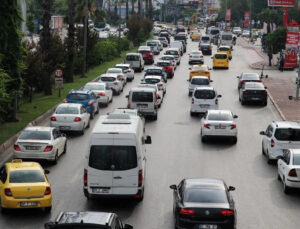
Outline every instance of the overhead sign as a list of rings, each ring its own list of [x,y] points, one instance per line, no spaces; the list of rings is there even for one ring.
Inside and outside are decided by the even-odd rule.
[[[230,21],[231,19],[231,9],[227,9],[226,12],[226,21]]]
[[[268,0],[268,6],[286,7],[294,7],[295,5],[295,0]]]

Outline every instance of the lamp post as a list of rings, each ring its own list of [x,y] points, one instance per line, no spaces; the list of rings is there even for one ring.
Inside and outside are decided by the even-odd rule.
[[[84,36],[83,53],[83,62],[82,77],[87,77],[86,74],[86,58],[87,42],[87,38],[88,16],[88,0],[85,0],[85,8],[84,13],[85,11],[84,26]]]

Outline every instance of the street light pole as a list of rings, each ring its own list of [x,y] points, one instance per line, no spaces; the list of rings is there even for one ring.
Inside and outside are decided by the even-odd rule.
[[[83,62],[82,77],[87,77],[86,74],[86,58],[87,42],[87,38],[88,16],[88,0],[85,0],[85,10],[84,27],[84,37],[83,54]]]

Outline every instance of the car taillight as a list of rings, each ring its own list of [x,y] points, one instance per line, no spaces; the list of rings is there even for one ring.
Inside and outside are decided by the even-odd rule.
[[[156,94],[156,99],[159,99],[160,97],[160,95],[158,94]]]
[[[51,188],[50,187],[46,187],[46,189],[44,195],[50,195],[51,193]]]
[[[81,118],[79,117],[75,117],[74,120],[74,122],[80,122],[81,120]]]
[[[189,55],[189,58],[192,58],[192,55]]]
[[[246,81],[247,80],[242,80],[241,82],[243,85]]]
[[[232,210],[222,210],[220,213],[225,216],[230,216],[234,215],[234,211]]]
[[[68,102],[65,98],[63,101],[64,103],[68,103]]]
[[[271,147],[274,147],[275,145],[275,143],[273,139],[271,139]]]
[[[131,107],[131,103],[129,102],[128,101],[127,108],[130,108]]]
[[[118,85],[120,83],[118,82],[114,82],[114,85]]]
[[[248,94],[250,92],[246,90],[245,91],[244,89],[243,94]]]
[[[142,187],[143,179],[143,170],[141,170],[143,169],[139,170],[138,177],[138,187]]]
[[[88,105],[92,105],[93,103],[93,101],[91,99],[88,103]]]
[[[194,210],[190,209],[185,209],[183,207],[180,211],[180,214],[188,215],[192,215],[196,212]]]
[[[44,152],[48,152],[52,151],[53,147],[52,145],[49,145],[45,147]]]
[[[87,169],[84,169],[84,174],[83,179],[84,185],[86,188],[88,181],[88,176]]]
[[[51,119],[51,121],[57,121],[56,118],[57,117],[52,116]]]
[[[15,151],[19,151],[20,153],[21,149],[17,144],[14,144],[14,149]]]
[[[210,124],[204,124],[204,128],[210,129]]]
[[[194,98],[192,98],[192,104],[194,104]]]
[[[105,93],[103,92],[98,93],[99,96],[105,96]]]
[[[200,56],[200,58],[203,58],[203,56]]]
[[[264,89],[263,94],[267,94],[267,91],[265,90]]]
[[[131,69],[128,69],[127,72],[130,73],[131,71]]]
[[[236,124],[232,124],[231,127],[231,129],[235,129],[237,127]]]
[[[209,47],[209,50],[211,50],[211,47]]]
[[[288,176],[293,177],[297,177],[297,174],[295,169],[291,169],[288,174]]]
[[[216,97],[215,101],[215,104],[218,105],[218,99]]]
[[[11,191],[10,188],[5,188],[4,191],[5,195],[9,197],[12,197],[13,196]]]
[[[161,84],[157,84],[158,87],[162,87],[164,85],[160,83]]]

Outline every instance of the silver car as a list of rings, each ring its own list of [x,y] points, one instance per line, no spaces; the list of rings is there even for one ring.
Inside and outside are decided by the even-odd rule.
[[[107,69],[106,73],[112,75],[110,74],[114,74],[120,77],[121,80],[125,82],[123,82],[124,86],[127,82],[127,74],[124,74],[123,69],[121,68],[108,68],[108,71]]]
[[[108,88],[113,89],[111,90],[115,93],[114,94],[118,95],[122,92],[124,87],[123,82],[125,81],[121,80],[120,76],[118,76],[115,74],[103,74],[99,77],[99,81],[97,82],[101,82],[106,83]]]
[[[130,64],[116,64],[116,66],[114,67],[119,68],[123,70],[123,74],[127,76],[126,77],[127,81],[131,81],[134,80],[134,71],[131,67],[130,69]]]
[[[89,82],[84,86],[83,90],[89,90],[93,92],[97,95],[100,96],[99,101],[99,105],[103,105],[108,106],[109,103],[112,102],[113,98],[113,94],[112,89],[109,88],[106,84],[107,83],[93,82]]]
[[[189,55],[189,64],[191,64],[195,63],[204,64],[204,58],[202,52],[203,51],[193,50]]]

